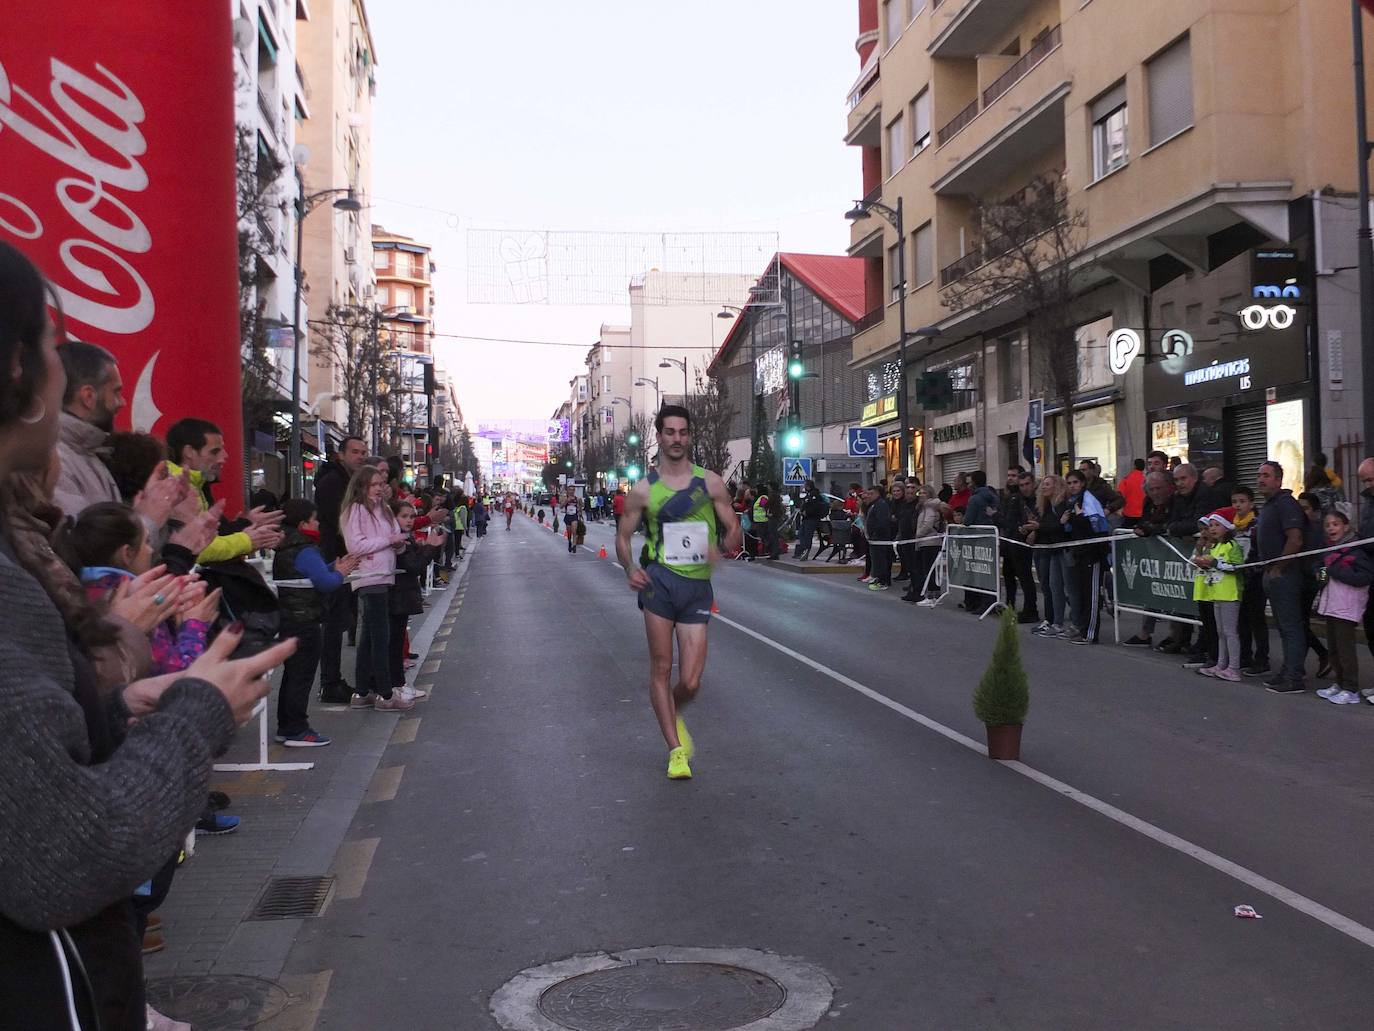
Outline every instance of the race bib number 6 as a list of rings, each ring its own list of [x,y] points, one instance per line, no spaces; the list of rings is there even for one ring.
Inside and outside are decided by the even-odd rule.
[[[664,524],[663,528],[664,542],[664,562],[669,565],[699,565],[708,562],[709,528],[705,522],[695,521],[693,522],[675,522]]]

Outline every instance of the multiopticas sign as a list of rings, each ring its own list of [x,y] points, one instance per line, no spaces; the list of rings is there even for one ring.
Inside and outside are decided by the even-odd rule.
[[[1237,376],[1242,377],[1239,389],[1248,389],[1250,385],[1250,359],[1246,357],[1226,362],[1222,362],[1199,369],[1191,370],[1184,373],[1184,384],[1190,386],[1226,379]]]

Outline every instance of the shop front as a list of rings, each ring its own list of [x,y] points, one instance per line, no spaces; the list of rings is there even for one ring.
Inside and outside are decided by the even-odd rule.
[[[1306,308],[1260,300],[1233,314],[1239,330],[1234,337],[1204,345],[1180,330],[1164,330],[1164,357],[1144,366],[1144,388],[1151,447],[1199,467],[1220,466],[1229,482],[1254,485],[1259,464],[1272,458],[1284,467],[1284,486],[1300,492],[1309,453],[1310,427],[1313,420],[1313,387],[1308,373]]]
[[[931,482],[938,487],[944,484],[952,484],[956,474],[971,472],[981,467],[977,445],[976,430],[971,411],[939,420],[929,432],[931,461],[928,473]]]
[[[901,379],[901,365],[897,359],[870,366],[864,373],[865,399],[858,418],[861,427],[874,427],[878,430],[880,467],[879,476],[884,477],[904,467],[900,459],[898,404],[898,395]]]

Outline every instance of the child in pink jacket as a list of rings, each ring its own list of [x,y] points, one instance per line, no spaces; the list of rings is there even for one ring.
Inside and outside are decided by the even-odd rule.
[[[1350,547],[1328,552],[1321,556],[1322,565],[1318,568],[1318,580],[1322,585],[1316,610],[1325,620],[1334,681],[1329,687],[1319,690],[1317,694],[1335,704],[1357,705],[1363,700],[1359,691],[1355,629],[1362,619],[1368,600],[1370,585],[1374,580],[1374,562],[1363,547]],[[1347,512],[1338,506],[1327,511],[1323,521],[1327,545],[1338,545],[1355,539]]]

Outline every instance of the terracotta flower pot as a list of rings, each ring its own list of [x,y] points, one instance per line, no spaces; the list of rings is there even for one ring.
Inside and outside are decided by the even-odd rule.
[[[989,758],[996,760],[1014,760],[1018,759],[1023,724],[999,725],[998,726],[986,725]]]

